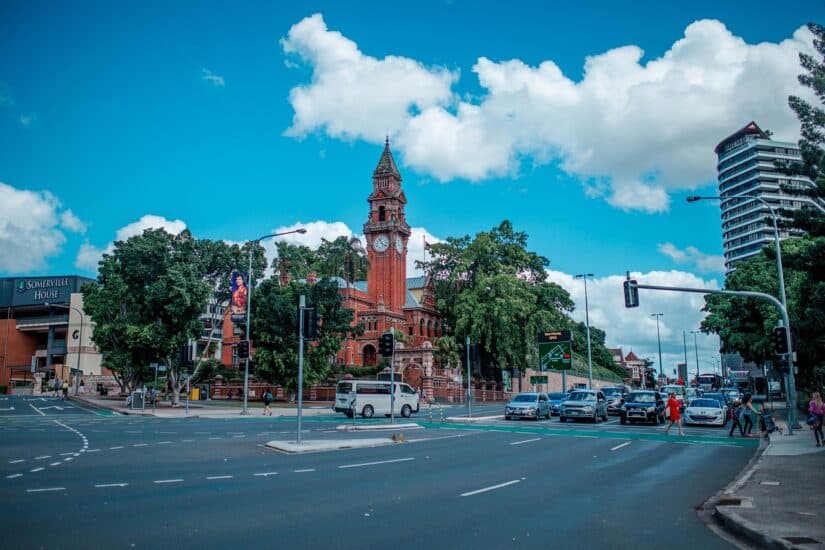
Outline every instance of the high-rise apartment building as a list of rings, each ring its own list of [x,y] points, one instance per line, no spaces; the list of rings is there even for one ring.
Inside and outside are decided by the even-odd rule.
[[[766,245],[774,242],[774,231],[770,210],[762,201],[770,205],[780,219],[784,219],[781,212],[797,210],[807,206],[823,209],[825,205],[819,204],[809,197],[791,194],[785,189],[810,187],[812,183],[808,178],[786,175],[777,170],[775,161],[801,161],[800,152],[797,143],[775,141],[753,121],[720,142],[715,149],[718,159],[717,169],[718,175],[724,253],[726,271],[730,273],[735,267],[735,263],[759,253]],[[796,231],[779,228],[780,239],[800,235]]]

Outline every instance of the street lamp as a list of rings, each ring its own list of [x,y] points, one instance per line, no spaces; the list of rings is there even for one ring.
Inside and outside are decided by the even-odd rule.
[[[587,347],[588,368],[589,376],[589,389],[592,389],[593,384],[592,369],[591,342],[590,336],[589,315],[589,311],[587,289],[587,279],[593,277],[593,273],[586,273],[584,274],[579,274],[575,275],[575,279],[583,279],[584,283],[586,312],[586,325]]]
[[[700,367],[699,366],[698,349],[697,338],[697,334],[701,333],[701,331],[692,330],[690,331],[694,336],[694,344],[696,364],[697,382],[698,384],[699,371]]]
[[[253,280],[252,261],[253,249],[254,245],[258,245],[263,240],[289,234],[297,233],[304,234],[308,231],[304,228],[299,228],[293,230],[265,235],[249,242],[248,265],[248,290],[246,320],[246,332],[245,336],[247,341],[251,341],[251,304],[254,285]],[[245,360],[244,375],[244,392],[242,414],[247,416],[248,412],[248,398],[249,364],[250,360],[248,356]]]
[[[728,197],[714,196],[687,196],[687,202],[696,202],[702,200],[721,200],[723,203],[735,199],[747,199],[759,202],[768,208],[772,219],[774,231],[777,269],[781,303],[786,317],[788,317],[788,309],[786,296],[777,218],[777,214],[771,205],[760,197],[748,194],[742,194]],[[786,343],[788,350],[788,380],[788,388],[787,395],[789,435],[793,435],[793,428],[799,428],[796,418],[796,396],[791,331],[788,325],[786,332]]]
[[[81,348],[83,340],[83,335],[84,315],[82,311],[74,306],[59,304],[51,304],[47,303],[46,306],[68,309],[73,310],[79,315],[81,320],[78,340],[76,369],[75,390],[75,396],[77,396],[79,392],[79,384],[82,372],[81,369]]]
[[[662,375],[663,371],[661,343],[659,325],[659,318],[665,314],[662,313],[655,313],[649,315],[656,318],[657,330],[658,351],[659,357],[659,374]]]
[[[346,294],[347,303],[349,304],[350,292],[350,277],[354,277],[354,270],[352,264],[352,254],[360,255],[364,253],[364,249],[360,240],[356,237],[351,237],[348,242],[348,248],[346,252],[346,264],[344,268],[345,272]],[[349,330],[345,334],[345,353],[344,362],[348,365],[352,365],[352,353],[349,347],[348,339],[349,335]]]

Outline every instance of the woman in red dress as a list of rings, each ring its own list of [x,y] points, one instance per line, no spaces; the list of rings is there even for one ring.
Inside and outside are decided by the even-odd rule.
[[[668,400],[666,406],[669,410],[669,417],[670,423],[665,430],[665,434],[668,434],[671,427],[676,424],[678,428],[680,437],[684,435],[682,429],[680,411],[681,405],[675,396],[675,392],[671,392]]]

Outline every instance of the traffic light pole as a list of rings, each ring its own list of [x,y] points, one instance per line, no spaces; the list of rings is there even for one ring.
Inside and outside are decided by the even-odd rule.
[[[396,389],[394,381],[394,363],[395,341],[394,335],[393,333],[392,350],[392,354],[390,357],[390,370],[391,392],[391,409],[390,420],[391,424],[394,424],[394,413],[395,393]]]
[[[670,287],[654,285],[643,285],[633,280],[629,280],[624,283],[629,287],[640,289],[685,292],[704,294],[715,294],[761,298],[770,302],[779,310],[786,330],[786,341],[788,350],[787,357],[787,366],[788,370],[787,379],[786,397],[788,409],[788,435],[793,435],[793,428],[799,428],[797,421],[795,379],[794,372],[792,346],[789,318],[786,309],[781,302],[771,295],[759,292],[749,291],[718,290],[676,287]]]
[[[298,402],[297,415],[297,429],[296,444],[301,445],[302,416],[302,404],[303,382],[303,361],[304,339],[304,312],[306,305],[305,295],[301,294],[299,298],[299,328],[298,332],[299,338],[298,361],[298,379],[297,383],[298,387],[297,404]]]

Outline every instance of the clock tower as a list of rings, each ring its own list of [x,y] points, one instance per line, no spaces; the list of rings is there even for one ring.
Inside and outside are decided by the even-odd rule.
[[[387,137],[384,150],[373,175],[373,190],[367,200],[370,206],[368,219],[363,228],[367,244],[368,261],[370,266],[367,278],[368,295],[379,310],[383,307],[400,316],[406,301],[406,262],[407,244],[410,234],[410,229],[405,219],[404,206],[407,201],[401,186],[402,179],[393,158]]]

